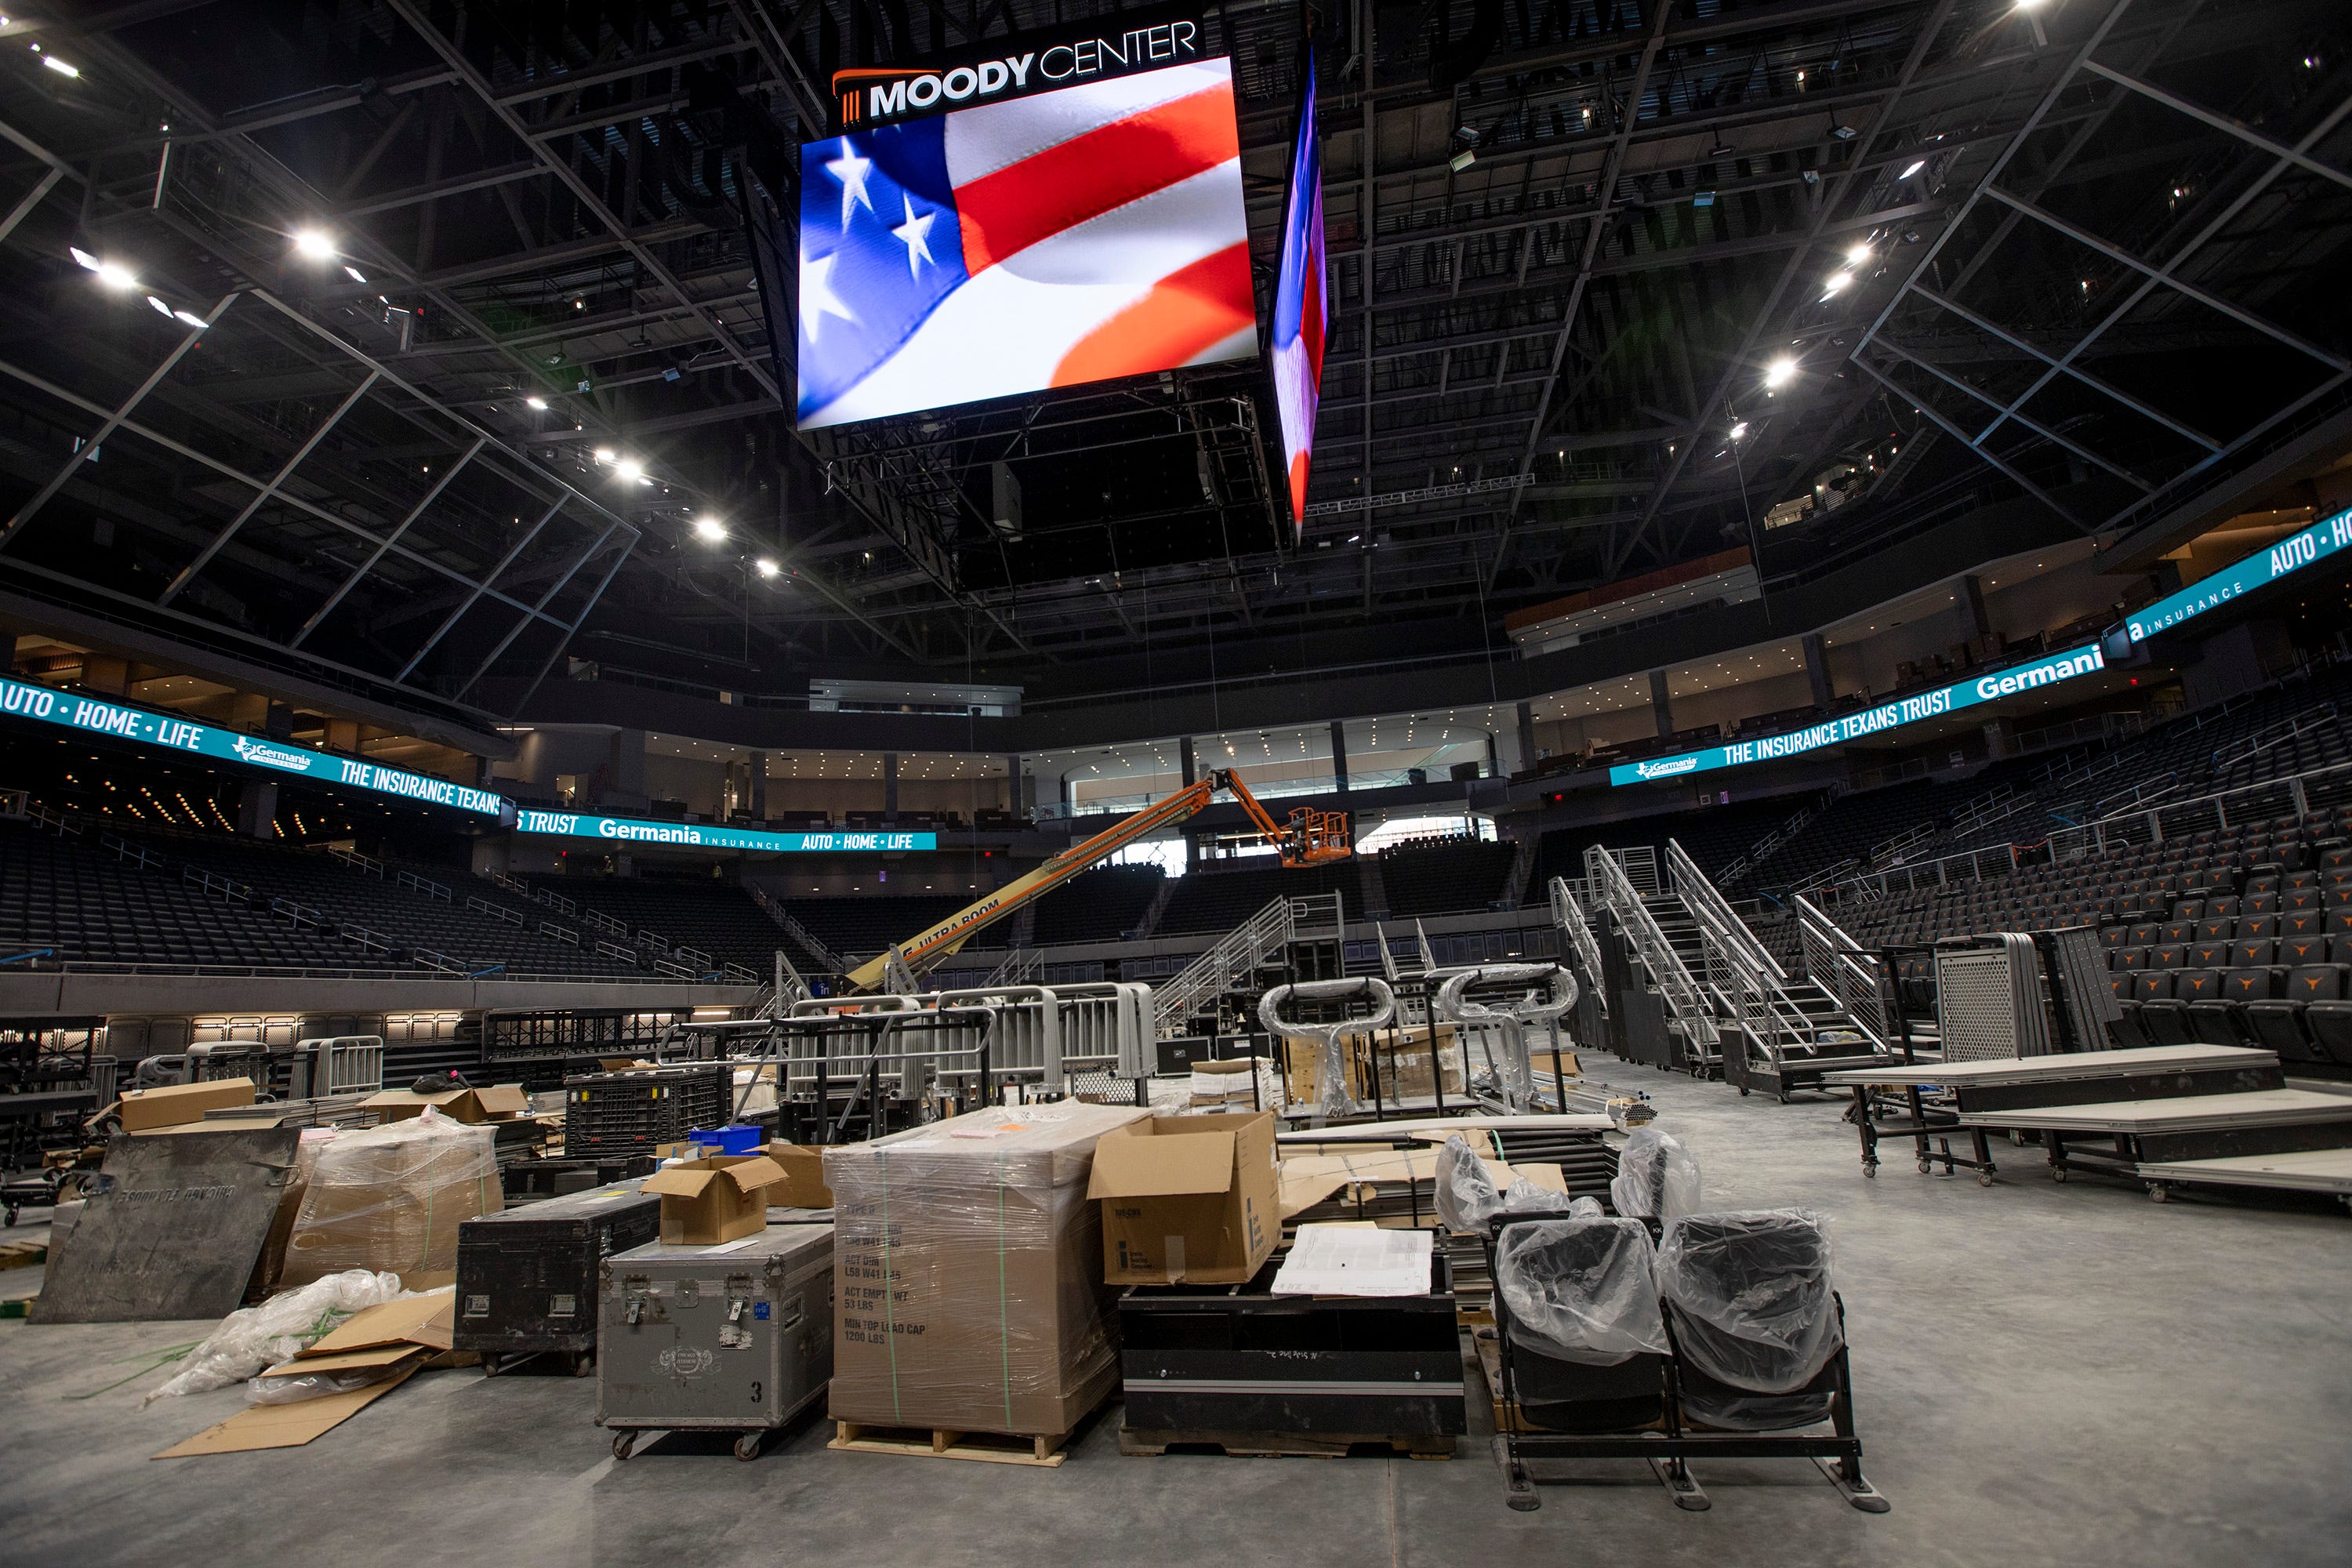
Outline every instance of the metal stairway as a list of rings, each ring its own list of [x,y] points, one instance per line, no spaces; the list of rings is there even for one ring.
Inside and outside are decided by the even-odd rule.
[[[1340,896],[1334,893],[1274,900],[1166,982],[1155,987],[1153,996],[1157,1032],[1162,1037],[1183,1035],[1191,1019],[1214,1014],[1227,994],[1254,988],[1265,971],[1281,963],[1289,943],[1301,939],[1339,941],[1344,931]]]
[[[1823,1073],[1883,1063],[1888,1057],[1885,1015],[1873,986],[1867,1008],[1848,1005],[1864,993],[1858,985],[1833,990],[1810,976],[1790,975],[1674,839],[1668,841],[1666,860],[1671,893],[1657,895],[1655,920],[1687,972],[1696,977],[1718,1029],[1721,1075],[1745,1095],[1760,1089],[1785,1102],[1796,1089],[1819,1089]]]
[[[1720,1060],[1720,1036],[1713,1005],[1685,956],[1702,956],[1695,942],[1696,923],[1679,898],[1665,892],[1659,883],[1654,850],[1646,846],[1613,851],[1596,844],[1586,850],[1586,880],[1600,906],[1612,916],[1642,977],[1644,990],[1657,996],[1664,1009],[1672,1058],[1653,1065],[1687,1069],[1696,1077],[1709,1073]]]

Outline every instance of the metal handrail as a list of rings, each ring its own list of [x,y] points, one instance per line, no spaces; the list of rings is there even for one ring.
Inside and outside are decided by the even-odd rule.
[[[1880,960],[1862,948],[1860,943],[1814,904],[1801,896],[1795,899],[1807,976],[1829,992],[1865,1032],[1883,1044],[1889,1030],[1885,1009],[1885,994],[1878,967]]]
[[[1665,996],[1670,1012],[1684,1024],[1695,1044],[1711,1051],[1719,1048],[1719,1032],[1703,993],[1651,914],[1621,860],[1605,847],[1595,845],[1586,850],[1587,880],[1600,889],[1603,903],[1633,938],[1634,952]]]
[[[467,900],[467,908],[470,910],[488,915],[508,924],[520,926],[525,923],[524,918],[520,912],[470,894]]]
[[[1200,955],[1154,992],[1155,1028],[1163,1035],[1172,1032],[1201,1001],[1222,994],[1265,957],[1297,937],[1302,931],[1321,931],[1327,923],[1333,936],[1345,933],[1339,894],[1334,893],[1276,898]]]
[[[396,884],[422,893],[428,898],[442,902],[454,902],[452,890],[446,886],[404,869],[395,873]]]
[[[1884,1020],[1874,1029],[1839,993],[1811,979],[1795,982],[1675,841],[1669,839],[1667,852],[1675,889],[1699,926],[1710,965],[1709,984],[1777,1069],[1785,1067],[1787,1046],[1820,1049],[1824,1026],[1865,1036],[1874,1052],[1884,1044]],[[1835,1019],[1807,1014],[1793,987],[1809,984],[1840,1010]],[[1717,982],[1718,968],[1734,983],[1728,994]]]
[[[2216,773],[2273,746],[2324,727],[2330,722],[2339,722],[2337,703],[2330,699],[2300,710],[2248,735],[2214,750],[2209,765]]]
[[[2008,874],[2017,868],[2018,850],[2014,844],[1951,852],[1951,854],[1829,882],[1812,883],[1798,889],[1792,896],[1812,895],[1841,903],[1849,889],[1859,900],[1866,901],[1899,891],[1913,891],[1927,882],[1939,887],[1956,880],[1972,881],[1988,879],[1987,867],[1996,868],[1995,874]],[[1955,873],[1965,863],[1964,874]]]
[[[1553,921],[1568,937],[1572,949],[1584,964],[1591,983],[1591,994],[1603,1000],[1602,959],[1596,936],[1572,889],[1563,878],[1553,877],[1548,887]]]
[[[2132,846],[2162,842],[2167,834],[2166,817],[2175,818],[2210,808],[2213,826],[2227,830],[2232,802],[2271,791],[2276,797],[2272,805],[2290,806],[2299,820],[2309,817],[2315,791],[2328,800],[2340,795],[2352,798],[2352,762],[2132,810],[2101,816],[2086,823],[2053,833],[2049,841],[2053,861],[2063,862],[2106,850],[2111,841]],[[2135,836],[2134,826],[2144,823],[2144,835]]]

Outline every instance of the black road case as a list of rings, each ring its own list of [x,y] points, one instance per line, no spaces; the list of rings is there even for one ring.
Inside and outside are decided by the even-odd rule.
[[[1455,1436],[1467,1431],[1464,1367],[1446,1258],[1434,1256],[1430,1293],[1412,1297],[1342,1299],[1273,1296],[1269,1288],[1280,1260],[1269,1261],[1249,1284],[1235,1286],[1174,1285],[1133,1287],[1119,1300],[1125,1421],[1129,1431],[1158,1433],[1238,1433],[1390,1438]]]
[[[590,1370],[597,1342],[596,1294],[602,1260],[658,1238],[660,1198],[638,1192],[641,1177],[531,1203],[461,1223],[458,1231],[453,1349],[481,1352],[491,1373],[522,1356],[545,1352],[568,1354],[576,1375]]]

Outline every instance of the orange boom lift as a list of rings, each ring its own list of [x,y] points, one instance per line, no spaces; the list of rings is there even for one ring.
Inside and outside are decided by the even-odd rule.
[[[1276,847],[1284,868],[1303,868],[1347,858],[1353,851],[1347,814],[1305,807],[1291,811],[1286,824],[1279,824],[1232,771],[1218,771],[1044,863],[896,949],[908,968],[918,974],[959,950],[977,932],[1076,876],[1123,847],[1172,824],[1185,820],[1208,805],[1218,790],[1229,791],[1237,799],[1262,837]],[[871,991],[883,983],[889,957],[887,952],[853,969],[846,977],[857,991]]]

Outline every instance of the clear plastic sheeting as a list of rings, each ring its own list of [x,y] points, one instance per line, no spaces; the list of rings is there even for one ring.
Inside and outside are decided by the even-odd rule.
[[[291,1286],[354,1268],[394,1271],[412,1288],[445,1283],[454,1276],[458,1226],[465,1220],[500,1210],[504,1205],[494,1150],[495,1124],[465,1124],[428,1108],[420,1115],[362,1131],[339,1131],[318,1144],[315,1160],[307,1142],[302,1151],[308,1179],[287,1245],[283,1281]]]
[[[1507,1186],[1498,1186],[1495,1173],[1497,1168],[1474,1152],[1464,1136],[1456,1132],[1437,1152],[1433,1199],[1440,1220],[1451,1232],[1465,1233],[1482,1229],[1496,1215],[1570,1212],[1572,1204],[1566,1194],[1538,1185],[1524,1177],[1512,1177]],[[1598,1204],[1587,1199],[1594,1214],[1601,1212]]]
[[[250,1378],[265,1368],[289,1360],[350,1315],[404,1295],[397,1275],[352,1269],[328,1276],[297,1289],[279,1292],[259,1305],[233,1312],[193,1352],[174,1376],[146,1396],[147,1400],[209,1392]]]
[[[1639,1353],[1665,1354],[1669,1348],[1658,1303],[1654,1269],[1655,1253],[1647,1226],[1634,1219],[1613,1218],[1593,1214],[1510,1225],[1503,1229],[1496,1246],[1493,1275],[1507,1310],[1514,1342],[1541,1354],[1587,1365],[1615,1365]]]
[[[1666,1226],[1657,1256],[1658,1289],[1675,1310],[1678,1345],[1684,1360],[1711,1378],[1752,1396],[1789,1395],[1816,1377],[1843,1342],[1832,1290],[1832,1251],[1823,1219],[1808,1210],[1723,1211],[1677,1217]],[[1819,1400],[1755,1397],[1712,1400],[1695,1397],[1693,1413],[1713,1424],[1760,1428],[1816,1417],[1808,1412]]]
[[[1484,1161],[1472,1151],[1465,1139],[1458,1133],[1449,1137],[1437,1152],[1433,1200],[1440,1220],[1451,1232],[1465,1233],[1481,1229],[1501,1206],[1502,1194]]]
[[[1678,1139],[1652,1124],[1633,1129],[1621,1152],[1618,1173],[1611,1182],[1612,1203],[1619,1215],[1668,1221],[1697,1211],[1701,1202],[1701,1177],[1697,1160]]]
[[[246,1381],[247,1400],[249,1405],[288,1405],[372,1386],[408,1369],[397,1363],[377,1366],[356,1368],[332,1373],[282,1375],[278,1377],[257,1376]]]

